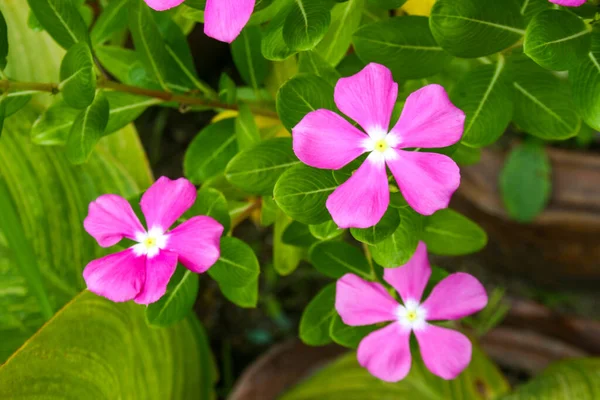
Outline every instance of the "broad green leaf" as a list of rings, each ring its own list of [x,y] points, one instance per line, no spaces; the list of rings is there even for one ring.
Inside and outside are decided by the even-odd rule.
[[[238,146],[240,150],[247,150],[253,147],[261,141],[260,133],[253,114],[249,107],[243,103],[239,105],[239,113],[235,123],[235,127]]]
[[[396,79],[413,79],[427,77],[438,73],[449,64],[452,58],[436,41],[432,35],[428,23],[428,18],[419,16],[403,16],[377,22],[363,26],[355,33],[353,41],[356,52],[363,62],[376,62],[385,65],[391,69]]]
[[[379,329],[378,325],[358,326],[349,326],[344,324],[339,315],[336,314],[332,319],[330,327],[330,336],[334,342],[341,345],[349,348],[356,349],[362,339],[375,330]]]
[[[396,9],[402,6],[408,0],[368,0],[367,3],[371,6],[379,8],[386,10]]]
[[[251,247],[244,242],[236,238],[224,236],[221,239],[220,249],[221,255],[218,261],[208,270],[208,274],[219,283],[220,287],[243,287],[256,280],[260,272],[259,264],[255,254]]]
[[[386,268],[391,268],[403,265],[411,258],[415,251],[419,241],[423,227],[422,216],[418,214],[408,207],[398,209],[401,221],[395,232],[390,236],[374,245],[369,245],[374,260],[380,265]]]
[[[376,244],[389,237],[396,231],[400,223],[400,218],[397,210],[390,206],[379,222],[375,225],[369,228],[351,228],[350,231],[353,237],[357,240],[361,242],[373,245]]]
[[[6,118],[6,97],[7,96],[3,95],[0,98],[0,138],[1,136],[4,123],[4,119]]]
[[[283,28],[292,3],[290,3],[290,7],[287,8],[278,13],[269,23],[265,29],[261,44],[261,50],[262,54],[266,59],[276,61],[283,61],[296,53],[297,51],[290,49],[284,40],[283,35]]]
[[[300,53],[298,67],[299,73],[304,73],[316,75],[327,81],[330,85],[334,86],[341,77],[340,73],[337,71],[315,51],[309,51]]]
[[[290,168],[281,175],[275,186],[273,195],[275,200],[280,208],[289,216],[294,219],[307,224],[317,224],[325,222],[331,218],[325,206],[327,198],[338,186],[333,177],[330,171],[317,169],[309,167],[303,164],[299,164]]]
[[[580,114],[585,122],[591,127],[600,132],[600,30],[595,30],[592,35],[592,46],[591,50],[581,64],[569,72],[569,78],[571,82],[574,102]]]
[[[515,43],[525,34],[523,18],[517,4],[514,0],[492,0],[485,1],[463,0],[437,0],[431,10],[430,25],[432,33],[438,43],[447,51],[456,56],[466,58],[474,58],[489,55],[505,49]]]
[[[272,225],[275,221],[278,208],[275,202],[271,196],[262,196],[262,203],[260,220],[260,224],[265,227]]]
[[[4,100],[5,110],[5,118],[9,117],[24,107],[28,104],[32,97],[29,91],[12,91],[7,93]]]
[[[27,0],[30,7],[37,20],[41,25],[59,45],[68,50],[74,44],[81,42],[89,42],[88,29],[86,24],[74,2],[70,0]]]
[[[299,247],[309,247],[316,242],[315,238],[311,233],[308,225],[301,223],[297,221],[292,221],[285,229],[282,234],[281,238],[283,243],[294,246]]]
[[[241,152],[232,159],[227,166],[225,173],[227,180],[236,186],[249,193],[263,195],[267,195],[272,194],[276,183],[281,174],[291,167],[300,164],[292,149],[292,142],[291,138],[273,138],[261,142],[253,148]]]
[[[583,59],[590,50],[591,40],[591,31],[582,19],[568,11],[558,10],[545,10],[534,16],[528,25],[523,45],[525,53],[537,63],[546,69],[555,70],[566,70],[576,67]]]
[[[333,101],[333,86],[323,79],[315,75],[307,74],[299,74],[285,83],[279,90],[277,94],[277,111],[283,125],[290,131],[309,112],[322,108],[335,110],[335,105]]]
[[[290,274],[296,270],[305,252],[304,249],[286,244],[283,240],[283,235],[287,229],[293,222],[279,207],[276,212],[276,217],[273,230],[273,262],[275,271],[280,275],[285,276]]]
[[[31,130],[31,138],[34,143],[42,145],[63,145],[65,144],[74,121],[80,111],[68,106],[61,98],[57,98],[53,104],[48,108],[44,112],[34,123]]]
[[[51,320],[5,364],[0,369],[0,398],[31,398],[50,397],[66,399],[129,398],[159,399],[170,398],[187,398],[212,399],[216,375],[207,337],[199,322],[193,316],[168,329],[153,329],[148,327],[145,320],[143,308],[133,303],[113,303],[86,291],[80,294]]]
[[[7,58],[9,50],[8,35],[8,29],[5,18],[0,11],[0,70],[2,70],[6,67],[7,63]]]
[[[69,134],[66,145],[66,150],[67,158],[74,164],[79,164],[83,163],[87,160],[93,149],[102,136],[107,126],[109,115],[109,104],[103,92],[98,92],[92,104],[87,108],[79,113],[74,122]]]
[[[91,34],[91,41],[94,47],[109,40],[114,33],[126,29],[128,22],[128,1],[111,1],[102,11],[94,24]]]
[[[231,220],[229,212],[227,199],[225,197],[221,192],[213,188],[202,186],[197,193],[196,200],[190,209],[184,213],[183,218],[188,219],[193,217],[202,215],[212,217],[224,227],[224,234],[228,234],[231,224]]]
[[[298,51],[305,51],[313,49],[323,38],[327,32],[331,21],[331,9],[332,5],[329,1],[315,0],[294,0],[293,4],[285,20],[282,33],[284,41],[291,50]]]
[[[550,197],[551,191],[551,166],[544,147],[535,141],[528,141],[515,148],[509,153],[500,176],[500,187],[504,204],[510,216],[520,222],[530,222],[544,209]]]
[[[369,264],[363,253],[357,248],[344,242],[330,241],[316,243],[310,250],[309,257],[311,262],[318,271],[332,278],[337,279],[348,273],[352,273],[360,276],[365,279],[370,280],[374,279],[373,273]]]
[[[518,5],[520,9],[520,13],[524,18],[527,25],[531,19],[540,12],[550,8],[554,5],[546,0],[517,0]]]
[[[108,123],[105,130],[104,136],[119,130],[135,120],[139,116],[149,107],[163,103],[163,101],[159,99],[140,96],[122,92],[113,91],[104,93],[108,101],[110,107]]]
[[[452,102],[460,109],[465,112],[466,116],[464,131],[461,142],[468,146],[481,147],[489,145],[497,140],[504,132],[508,126],[513,116],[513,91],[510,80],[508,78],[504,58],[500,57],[496,65],[485,65],[477,67],[466,74],[456,85],[451,93]]]
[[[235,119],[226,119],[209,125],[200,132],[191,143],[186,152],[184,160],[184,174],[191,181],[196,184],[200,184],[212,177],[224,171],[228,163],[237,152],[237,146],[235,131]]]
[[[176,271],[170,281],[165,294],[161,299],[154,303],[149,305],[146,309],[146,319],[150,325],[158,327],[168,327],[186,318],[191,312],[197,296],[199,287],[199,279],[197,274],[179,265]]]
[[[345,230],[338,227],[336,223],[332,220],[319,224],[309,226],[309,230],[312,235],[316,238],[323,241],[330,240],[339,236],[343,234]]]
[[[335,301],[335,294],[336,288],[334,282],[321,290],[310,302],[306,307],[301,317],[299,329],[299,337],[305,343],[312,346],[321,346],[331,342],[329,331],[331,320],[336,313],[334,305]]]
[[[348,0],[348,1],[335,5],[331,12],[331,25],[325,36],[314,50],[330,65],[337,65],[342,59],[347,52],[351,44],[353,34],[360,25],[363,10],[365,6],[365,0]]]
[[[237,99],[237,87],[235,83],[226,73],[222,73],[220,77],[219,84],[219,91],[218,93],[220,101],[226,104],[235,104]]]
[[[74,45],[67,51],[66,55],[61,64],[59,90],[62,92],[64,101],[70,106],[74,108],[81,109],[87,108],[94,100],[96,89],[96,78],[94,70],[94,63],[91,51],[87,43],[81,42]]]
[[[143,82],[133,82],[132,77],[132,71],[144,68],[142,64],[141,57],[136,51],[115,46],[107,45],[99,45],[94,48],[95,54],[102,65],[107,71],[119,81],[126,84],[136,84],[137,86],[148,87],[150,82],[153,88],[160,88],[158,82],[151,80],[144,85]]]
[[[487,243],[487,236],[484,230],[476,223],[468,218],[450,209],[442,209],[430,216],[424,218],[424,226],[422,239],[426,244],[429,252],[441,255],[460,255],[469,254],[481,250]]]
[[[258,89],[268,74],[268,62],[263,56],[261,52],[261,45],[262,35],[259,27],[253,26],[246,26],[241,33],[231,46],[231,50],[234,62],[243,80],[254,89]]]
[[[237,287],[219,284],[221,290],[224,296],[233,303],[240,307],[245,308],[256,308],[258,301],[259,281],[260,280],[256,279],[241,287]]]

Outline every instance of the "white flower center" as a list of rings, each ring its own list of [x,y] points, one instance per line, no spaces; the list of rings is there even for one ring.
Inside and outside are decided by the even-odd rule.
[[[158,254],[160,250],[165,248],[168,239],[168,235],[165,235],[160,229],[154,228],[147,232],[139,232],[136,236],[136,241],[139,243],[132,247],[135,253],[139,256],[144,255],[150,258]]]
[[[388,133],[383,130],[374,130],[369,132],[369,137],[365,139],[363,144],[366,151],[371,152],[371,157],[378,159],[382,161],[394,158],[396,154],[394,150],[394,146],[396,145],[395,141]]]
[[[412,300],[408,300],[403,307],[401,304],[396,310],[396,314],[398,321],[405,329],[418,330],[423,329],[426,325],[426,319],[427,313],[426,309],[419,305],[418,301]]]

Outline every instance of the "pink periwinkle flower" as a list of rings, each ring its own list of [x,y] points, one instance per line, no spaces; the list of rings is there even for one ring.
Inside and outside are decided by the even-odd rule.
[[[587,0],[548,0],[552,3],[563,6],[570,7],[578,7],[584,4]]]
[[[243,28],[248,22],[254,9],[256,0],[207,0],[204,15],[204,32],[208,36],[223,42],[231,43],[240,33]],[[184,2],[184,0],[145,0],[150,7],[156,10],[161,11],[169,9],[177,6]]]
[[[196,191],[194,185],[185,179],[171,180],[162,176],[142,196],[140,204],[149,229],[145,230],[127,200],[117,195],[111,194],[103,195],[90,203],[88,214],[84,221],[85,230],[103,247],[113,246],[125,238],[139,242],[126,250],[92,261],[86,266],[83,275],[89,290],[112,301],[121,302],[132,300],[140,304],[149,304],[158,300],[165,294],[168,282],[175,271],[178,261],[194,273],[202,273],[209,269],[220,257],[220,238],[223,232],[223,226],[209,216],[195,216],[170,231],[167,230],[195,203]]]
[[[486,306],[488,299],[484,288],[477,279],[467,273],[455,273],[450,275],[436,285],[427,299],[421,303],[421,298],[431,274],[425,243],[420,242],[412,259],[402,267],[385,269],[384,280],[397,290],[403,302],[402,306],[393,298],[381,284],[364,280],[353,274],[347,274],[337,281],[335,307],[345,324],[352,326],[361,326],[391,321],[393,323],[371,333],[360,342],[357,353],[359,363],[377,378],[390,382],[401,381],[408,373],[411,366],[411,357],[409,341],[411,332],[415,334],[425,366],[434,374],[447,380],[456,378],[471,362],[472,345],[466,336],[456,331],[430,324],[429,321],[450,320],[459,319],[477,312]]]
[[[397,99],[398,86],[394,81],[390,70],[383,65],[371,63],[354,76],[340,79],[335,86],[334,99],[339,110],[359,124],[366,134],[354,126],[341,116],[330,110],[320,109],[308,113],[292,130],[294,152],[301,161],[310,166],[323,169],[340,169],[362,154],[371,153],[349,179],[337,188],[327,199],[326,206],[337,225],[342,228],[366,228],[375,225],[383,216],[389,204],[389,189],[386,165],[391,171],[404,197],[410,206],[421,214],[428,215],[448,206],[451,197],[460,184],[460,172],[456,163],[450,158],[442,154],[404,150],[408,148],[437,148],[449,146],[459,141],[463,133],[465,114],[451,103],[443,87],[435,84],[428,85],[412,93],[408,98],[398,122],[389,130],[391,115]]]

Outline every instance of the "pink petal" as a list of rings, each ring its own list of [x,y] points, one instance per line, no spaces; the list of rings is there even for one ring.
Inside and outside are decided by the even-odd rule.
[[[395,268],[384,268],[384,280],[397,290],[405,304],[411,299],[419,303],[421,300],[423,292],[427,284],[431,274],[431,268],[428,260],[427,251],[425,243],[421,241],[418,245],[414,254],[410,260],[402,266]]]
[[[222,225],[212,218],[207,216],[196,216],[183,223],[168,233],[167,249],[178,254],[180,262],[187,268],[196,273],[202,273],[209,269],[220,257],[220,239],[224,229]]]
[[[169,9],[177,6],[184,2],[184,0],[144,0],[148,5],[149,6],[155,10],[160,11],[168,10]]]
[[[355,326],[371,325],[377,323],[397,320],[396,313],[399,306],[395,299],[391,296],[381,284],[364,280],[356,275],[349,273],[338,279],[336,286],[336,296],[335,307],[342,320],[346,325]]]
[[[386,158],[387,164],[395,178],[404,197],[410,206],[419,213],[425,215],[430,215],[437,211],[448,207],[451,197],[460,185],[460,170],[456,163],[447,156],[435,153],[425,153],[410,151],[395,150],[396,156]]]
[[[378,154],[371,154],[348,180],[338,187],[327,199],[326,206],[337,225],[341,228],[365,228],[373,226],[379,222],[387,209],[389,202],[389,188],[385,164]]]
[[[140,203],[149,230],[157,229],[164,233],[188,209],[194,204],[196,197],[196,190],[193,184],[187,180],[183,178],[172,180],[163,176],[156,181],[143,195]]]
[[[400,118],[390,133],[398,144],[395,148],[439,148],[449,146],[461,140],[464,128],[465,114],[451,103],[445,90],[441,85],[431,84],[414,92],[407,98]]]
[[[459,319],[477,312],[483,309],[487,304],[488,298],[484,287],[476,278],[469,274],[460,272],[452,274],[444,279],[435,286],[427,299],[422,305],[427,311],[427,320],[450,320]]]
[[[360,343],[357,352],[357,357],[360,365],[364,367],[374,376],[384,381],[391,382],[397,382],[405,378],[410,370],[411,364],[411,356],[409,343],[410,333],[410,329],[403,329],[399,323],[392,323],[386,327],[373,332],[364,338]]]
[[[159,300],[166,292],[167,286],[176,269],[177,263],[177,254],[169,251],[161,250],[158,254],[152,257],[148,257],[146,261],[146,281],[141,291],[135,298],[135,302],[139,304],[150,304]]]
[[[423,329],[414,331],[418,341],[423,361],[428,369],[434,374],[444,379],[448,380],[456,378],[470,363],[472,351],[472,345],[468,338],[460,332],[432,325],[428,325]]]
[[[255,4],[255,0],[207,0],[205,9],[204,18],[205,22],[204,27],[204,31],[206,35],[223,42],[231,43],[240,33],[249,20],[253,11]]]
[[[135,240],[136,234],[146,232],[129,204],[124,198],[117,195],[107,194],[99,197],[94,201],[89,204],[88,214],[84,221],[84,227],[87,232],[97,240],[101,247],[109,247],[116,244],[124,237]]]
[[[330,110],[320,109],[309,113],[292,129],[293,141],[293,148],[296,155],[302,162],[313,167],[324,169],[340,169],[366,151],[363,143],[368,137],[343,118]]]
[[[587,0],[548,0],[551,2],[562,6],[573,7],[578,7],[584,4]]]
[[[131,300],[135,298],[143,287],[146,279],[146,256],[137,256],[131,248],[90,262],[83,271],[83,276],[87,286],[88,290],[115,302],[122,302]]]
[[[341,111],[359,124],[369,135],[387,133],[389,129],[390,118],[397,98],[398,86],[394,81],[390,70],[385,66],[374,63],[370,63],[358,73],[352,76],[340,79],[336,85],[334,95],[335,103]]]

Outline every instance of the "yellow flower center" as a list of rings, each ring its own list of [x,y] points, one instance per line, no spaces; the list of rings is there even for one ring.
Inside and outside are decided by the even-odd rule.
[[[156,242],[156,238],[152,237],[149,237],[144,240],[145,247],[151,248],[155,246],[157,241]]]
[[[417,318],[417,312],[415,311],[408,311],[406,315],[407,320],[408,320],[412,322],[416,320]]]
[[[376,142],[374,147],[374,149],[378,151],[383,152],[388,149],[388,145],[385,139],[381,139],[377,141]]]

